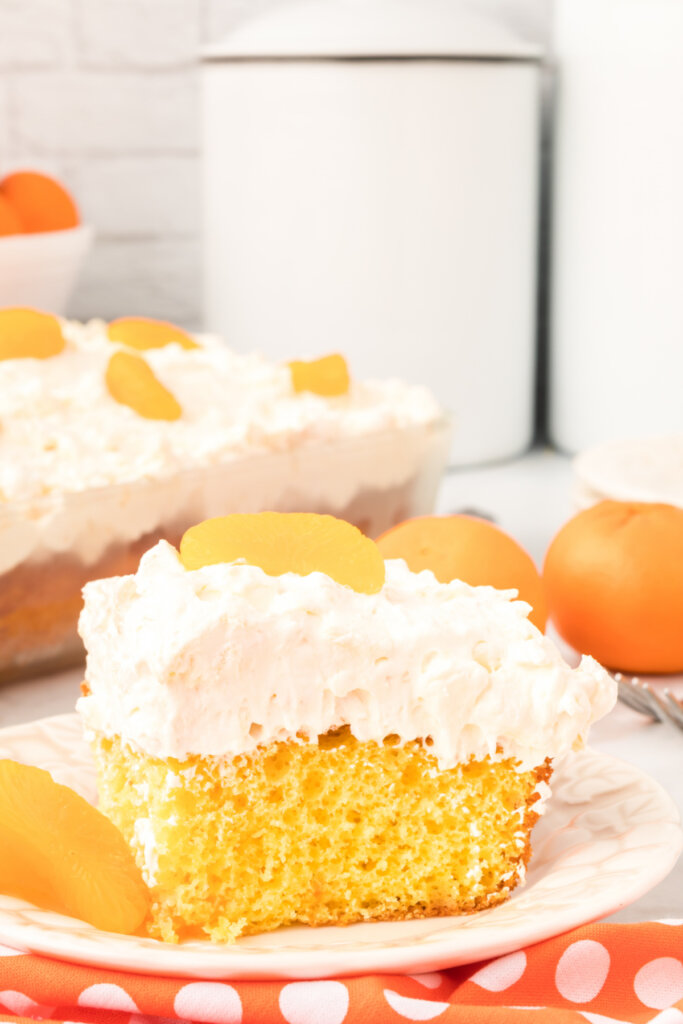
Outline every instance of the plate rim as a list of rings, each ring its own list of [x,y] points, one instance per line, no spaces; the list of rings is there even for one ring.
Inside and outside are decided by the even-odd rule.
[[[185,980],[310,980],[356,976],[369,973],[400,974],[439,970],[501,956],[602,918],[638,900],[670,873],[683,850],[683,831],[679,809],[662,785],[630,762],[588,747],[574,755],[597,758],[606,765],[623,766],[633,779],[647,782],[650,795],[658,797],[661,814],[655,823],[668,833],[668,845],[659,846],[657,857],[644,862],[627,893],[615,906],[614,896],[596,897],[590,915],[582,903],[565,905],[555,918],[540,925],[531,909],[526,922],[498,930],[495,924],[468,932],[468,951],[452,951],[453,932],[422,945],[409,937],[398,943],[358,949],[334,945],[313,950],[305,947],[281,950],[241,951],[239,945],[193,943],[189,958],[201,953],[202,965],[185,962],[175,953],[163,962],[170,949],[181,950],[182,946],[145,938],[150,961],[133,966],[130,962],[131,951],[122,946],[109,947],[100,939],[93,942],[92,933],[104,938],[107,934],[78,921],[80,932],[68,934],[69,947],[62,948],[59,931],[41,929],[38,924],[14,924],[6,919],[8,911],[0,906],[0,941],[18,950],[82,965]],[[77,713],[66,713],[0,728],[0,742],[21,737],[31,730],[78,725]],[[21,907],[31,906],[10,897],[1,897]],[[433,919],[442,922],[458,922],[457,916]],[[42,911],[70,923],[75,919]],[[305,962],[315,960],[314,966],[306,968]],[[495,914],[496,907],[482,914]],[[127,937],[115,936],[117,943]],[[372,921],[360,926],[372,927]],[[275,958],[277,966],[268,965]],[[371,957],[371,965],[363,963]]]

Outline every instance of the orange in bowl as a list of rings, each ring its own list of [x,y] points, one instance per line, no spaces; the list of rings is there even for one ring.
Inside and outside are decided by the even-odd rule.
[[[389,530],[376,541],[385,559],[403,558],[413,572],[430,569],[440,582],[449,582],[455,578],[474,586],[487,585],[500,589],[517,589],[520,599],[531,605],[530,620],[540,629],[544,631],[547,617],[541,578],[531,557],[513,538],[488,521],[465,515],[422,517],[409,520]]]
[[[23,232],[23,227],[16,211],[10,202],[0,193],[0,236],[5,236],[19,234]]]
[[[80,219],[76,205],[68,191],[55,179],[42,173],[31,171],[20,171],[7,175],[0,183],[0,195],[13,209],[20,223],[22,232],[31,233],[64,230],[78,226]]]
[[[683,509],[666,504],[604,501],[581,512],[564,525],[552,542],[546,556],[543,577],[550,615],[560,635],[579,652],[590,654],[608,667],[632,673],[673,673],[683,671]]]

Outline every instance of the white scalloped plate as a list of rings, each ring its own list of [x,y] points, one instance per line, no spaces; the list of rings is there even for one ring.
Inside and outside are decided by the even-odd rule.
[[[573,755],[555,770],[552,800],[533,834],[534,850],[526,883],[506,904],[474,915],[403,922],[362,924],[341,928],[294,927],[263,935],[247,937],[228,947],[200,942],[169,945],[153,940],[101,932],[81,921],[44,911],[18,900],[0,896],[0,940],[9,946],[82,964],[143,973],[201,979],[271,979],[316,978],[371,973],[409,973],[424,972],[498,956],[612,913],[639,898],[669,873],[683,847],[678,809],[659,785],[629,764],[589,750]],[[64,715],[0,731],[0,755],[47,768],[56,779],[95,801],[94,769],[76,715]]]

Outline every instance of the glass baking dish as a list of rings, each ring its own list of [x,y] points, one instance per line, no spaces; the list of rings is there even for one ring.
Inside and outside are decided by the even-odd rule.
[[[389,430],[333,442],[300,445],[292,450],[241,457],[203,468],[188,468],[163,479],[146,479],[76,492],[51,493],[35,500],[0,503],[0,680],[59,669],[78,662],[84,654],[77,630],[82,585],[92,579],[135,572],[141,555],[162,537],[176,545],[188,526],[215,515],[266,510],[327,512],[350,521],[373,538],[403,519],[432,512],[440,479],[447,462],[451,432],[451,422],[445,417],[429,424]]]

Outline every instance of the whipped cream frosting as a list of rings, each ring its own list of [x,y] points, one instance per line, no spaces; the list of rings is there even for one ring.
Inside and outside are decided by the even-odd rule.
[[[400,559],[386,562],[386,584],[378,594],[362,595],[322,574],[268,576],[258,567],[238,562],[185,571],[173,547],[162,541],[143,556],[137,575],[99,580],[86,585],[79,629],[87,650],[86,680],[91,692],[77,704],[87,729],[115,737],[153,756],[183,759],[192,754],[233,757],[274,741],[312,738],[346,724],[360,741],[379,740],[395,733],[403,742],[431,737],[431,751],[444,769],[471,757],[511,756],[526,769],[583,745],[590,724],[608,712],[615,702],[615,682],[590,656],[571,670],[557,650],[528,620],[529,605],[514,599],[516,592],[437,581],[431,572],[412,573]]]
[[[222,494],[220,478],[206,482],[218,511],[247,509],[282,508],[282,499],[329,511],[342,511],[365,486],[399,486],[416,473],[424,455],[426,430],[440,419],[440,409],[428,390],[398,381],[353,381],[349,394],[332,399],[293,390],[289,369],[255,354],[235,354],[216,336],[196,336],[201,348],[188,350],[175,343],[142,353],[160,381],[182,405],[182,418],[172,422],[146,419],[113,399],[105,384],[105,372],[110,356],[119,347],[108,340],[104,321],[81,324],[65,321],[61,327],[67,343],[63,352],[51,358],[0,360],[0,573],[32,555],[43,558],[61,550],[76,553],[86,564],[96,561],[113,540],[134,540],[173,518],[188,523],[217,513],[204,503],[190,508],[198,488],[191,471],[222,471],[227,465],[240,475],[226,478]],[[324,456],[312,468],[297,462],[299,454],[347,444],[351,448],[326,469]],[[380,439],[413,428],[422,435],[391,446]],[[262,458],[262,473],[253,470],[255,456]],[[376,451],[364,444],[378,438]],[[111,489],[98,497],[99,488]]]

